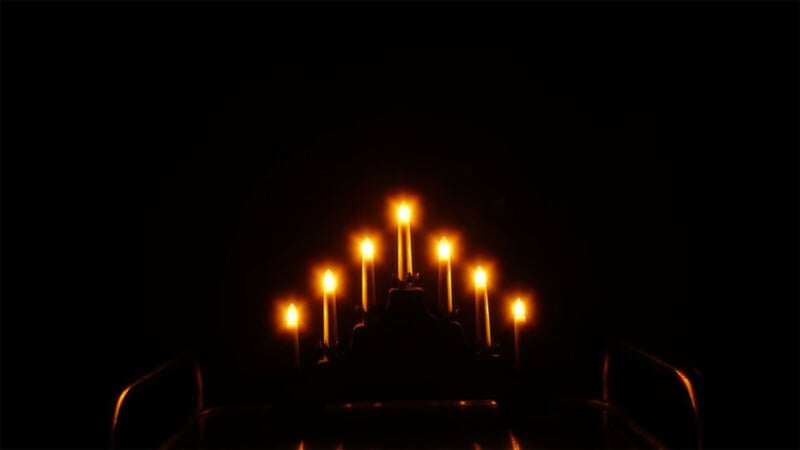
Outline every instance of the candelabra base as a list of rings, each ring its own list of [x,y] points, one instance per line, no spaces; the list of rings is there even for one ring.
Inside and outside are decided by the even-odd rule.
[[[320,391],[326,393],[331,401],[338,401],[440,398],[462,399],[467,398],[494,398],[500,396],[496,389],[509,385],[509,379],[513,374],[505,360],[497,353],[497,347],[493,346],[477,351],[467,343],[461,323],[452,316],[444,317],[426,301],[423,288],[411,286],[390,289],[387,302],[380,314],[372,314],[368,320],[355,326],[348,346],[323,348],[323,355],[314,368],[313,379],[323,387]]]

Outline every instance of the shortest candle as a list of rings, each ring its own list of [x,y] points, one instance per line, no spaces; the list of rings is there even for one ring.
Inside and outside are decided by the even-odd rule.
[[[520,298],[517,298],[512,307],[514,322],[514,359],[515,369],[519,371],[520,365],[520,339],[519,337],[521,324],[526,321],[526,310],[525,305]]]
[[[286,326],[293,332],[294,360],[295,370],[299,372],[300,368],[299,338],[299,317],[298,310],[292,302],[287,309],[286,314]]]

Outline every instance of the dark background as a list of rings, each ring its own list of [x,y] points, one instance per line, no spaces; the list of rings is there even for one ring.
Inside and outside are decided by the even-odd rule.
[[[394,243],[386,200],[403,191],[419,197],[423,222],[415,235],[418,250],[440,228],[460,231],[464,263],[489,257],[498,269],[499,290],[536,289],[540,316],[535,334],[554,360],[581,359],[609,338],[624,338],[704,375],[709,447],[798,447],[798,2],[289,3],[9,2],[2,2],[2,400],[0,438],[4,447],[105,447],[114,398],[125,384],[184,348],[216,348],[229,366],[246,374],[254,360],[272,354],[271,302],[289,294],[315,299],[309,278],[315,264],[333,260],[358,280],[349,234],[364,228],[382,231],[384,242]],[[378,276],[388,276],[394,256],[387,251]],[[350,303],[359,297],[351,280]]]

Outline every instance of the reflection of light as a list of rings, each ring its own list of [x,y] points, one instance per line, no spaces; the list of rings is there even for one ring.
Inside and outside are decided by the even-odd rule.
[[[513,306],[513,312],[514,320],[517,321],[524,322],[526,319],[526,310],[525,305],[520,298],[517,298]]]
[[[409,222],[410,220],[410,209],[408,205],[404,202],[402,202],[400,206],[398,208],[398,220],[401,222]]]
[[[440,260],[446,260],[450,258],[451,252],[451,246],[445,237],[442,237],[438,245],[438,255]]]
[[[487,280],[485,271],[480,267],[478,267],[475,272],[474,274],[474,278],[475,286],[478,287],[482,287],[486,285]]]
[[[467,404],[468,403],[464,400],[460,400],[462,401],[459,401],[459,406],[466,406]]]
[[[323,280],[323,287],[325,291],[326,292],[330,292],[334,290],[335,286],[335,278],[331,271],[327,270],[324,275]]]
[[[286,323],[287,327],[291,328],[295,328],[298,326],[298,322],[299,318],[297,309],[294,304],[290,304],[286,312]]]
[[[690,398],[691,405],[696,413],[697,410],[697,404],[694,391],[693,386],[689,378],[680,370],[676,369],[675,371],[678,376],[681,380],[685,387]]]
[[[366,238],[363,243],[362,242],[361,249],[362,255],[366,258],[372,258],[374,254],[374,246],[372,242],[371,242],[369,238]]]
[[[304,450],[304,442],[305,441],[301,440],[298,445],[297,449],[300,450]]]
[[[509,435],[511,443],[511,449],[514,450],[520,450],[521,448],[515,436],[509,430]]]

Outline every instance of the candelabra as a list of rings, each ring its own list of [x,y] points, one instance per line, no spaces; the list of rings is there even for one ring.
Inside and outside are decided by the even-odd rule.
[[[396,205],[397,219],[397,270],[382,280],[388,289],[379,295],[376,291],[375,261],[376,257],[376,243],[368,237],[361,241],[361,301],[359,305],[362,320],[349,332],[340,336],[338,313],[336,277],[332,270],[325,270],[322,279],[322,334],[313,363],[301,368],[298,355],[298,312],[293,303],[287,310],[287,326],[294,335],[295,371],[314,382],[326,396],[343,400],[383,398],[436,397],[497,396],[496,392],[487,392],[490,388],[505,385],[504,377],[512,376],[520,370],[520,336],[525,317],[525,306],[519,297],[513,305],[514,343],[509,356],[498,342],[493,341],[487,271],[480,265],[474,270],[474,312],[459,307],[473,302],[453,297],[452,244],[445,235],[437,242],[438,267],[436,296],[427,295],[426,278],[414,270],[412,247],[412,207],[404,201]]]

